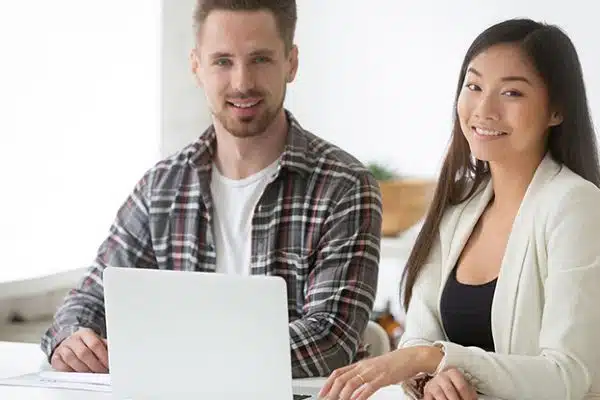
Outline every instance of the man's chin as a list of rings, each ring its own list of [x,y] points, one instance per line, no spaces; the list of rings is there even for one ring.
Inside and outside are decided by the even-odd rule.
[[[229,117],[221,120],[221,125],[232,135],[238,138],[248,138],[258,136],[265,132],[274,118],[269,118],[265,115],[261,115],[250,118]]]
[[[229,120],[227,121],[222,121],[222,124],[226,131],[230,133],[233,136],[239,138],[247,138],[257,136],[261,134],[264,130],[254,121],[235,121]]]
[[[246,129],[247,130],[237,129],[227,129],[228,132],[233,136],[240,139],[256,137],[261,135],[264,131],[265,130],[261,131],[250,130]]]

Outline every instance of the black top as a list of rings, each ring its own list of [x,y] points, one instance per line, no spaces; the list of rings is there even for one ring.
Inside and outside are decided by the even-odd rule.
[[[456,275],[456,266],[449,276],[441,297],[440,310],[443,326],[449,341],[464,346],[475,346],[491,352],[495,350],[491,328],[491,308],[497,279],[481,285],[469,285],[458,282]]]

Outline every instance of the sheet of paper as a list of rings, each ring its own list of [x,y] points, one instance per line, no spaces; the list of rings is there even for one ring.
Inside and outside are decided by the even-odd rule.
[[[25,386],[66,389],[99,392],[111,392],[111,383],[109,374],[73,373],[67,373],[51,371],[42,371],[4,379],[0,379],[0,385],[17,386]],[[399,385],[393,385],[381,389],[373,396],[373,400],[400,400],[407,399]],[[479,400],[498,400],[490,397],[480,396]]]
[[[37,372],[3,379],[0,379],[0,385],[17,386],[26,386],[67,389],[100,392],[111,392],[110,376],[106,374],[78,373],[69,373],[50,371],[41,371]]]

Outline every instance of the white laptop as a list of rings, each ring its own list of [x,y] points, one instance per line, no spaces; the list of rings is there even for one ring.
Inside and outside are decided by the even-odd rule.
[[[286,284],[282,278],[262,276],[243,277],[212,273],[190,272],[108,267],[103,274],[111,382],[114,399],[160,399],[269,400],[316,399],[318,390],[300,390],[304,393],[293,393],[292,384]]]

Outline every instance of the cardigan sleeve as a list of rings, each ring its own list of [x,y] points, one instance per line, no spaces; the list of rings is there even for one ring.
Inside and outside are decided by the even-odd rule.
[[[441,280],[441,253],[439,236],[437,236],[431,249],[430,254],[417,279],[414,286],[412,295],[406,315],[405,324],[405,331],[402,336],[399,343],[398,348],[426,345],[433,345],[434,342],[446,338],[437,315],[437,302]]]
[[[464,347],[442,340],[435,341],[444,348],[445,355],[437,371],[450,367],[458,368],[472,375],[478,391],[486,395],[507,399],[582,399],[586,394],[600,397],[600,393],[592,393],[592,381],[597,387],[600,376],[600,347],[597,340],[600,335],[600,289],[600,191],[593,185],[584,184],[573,187],[561,195],[545,222],[545,229],[548,274],[545,281],[543,314],[539,340],[539,354],[531,356],[499,354],[472,347]]]
[[[398,348],[403,348],[415,346],[431,346],[435,342],[445,338],[442,327],[437,316],[436,307],[439,287],[441,283],[441,254],[439,235],[434,242],[427,261],[417,279],[413,288],[413,292],[406,315],[405,330],[400,340]],[[432,377],[424,372],[401,383],[406,396],[411,399],[422,399],[425,383]]]

